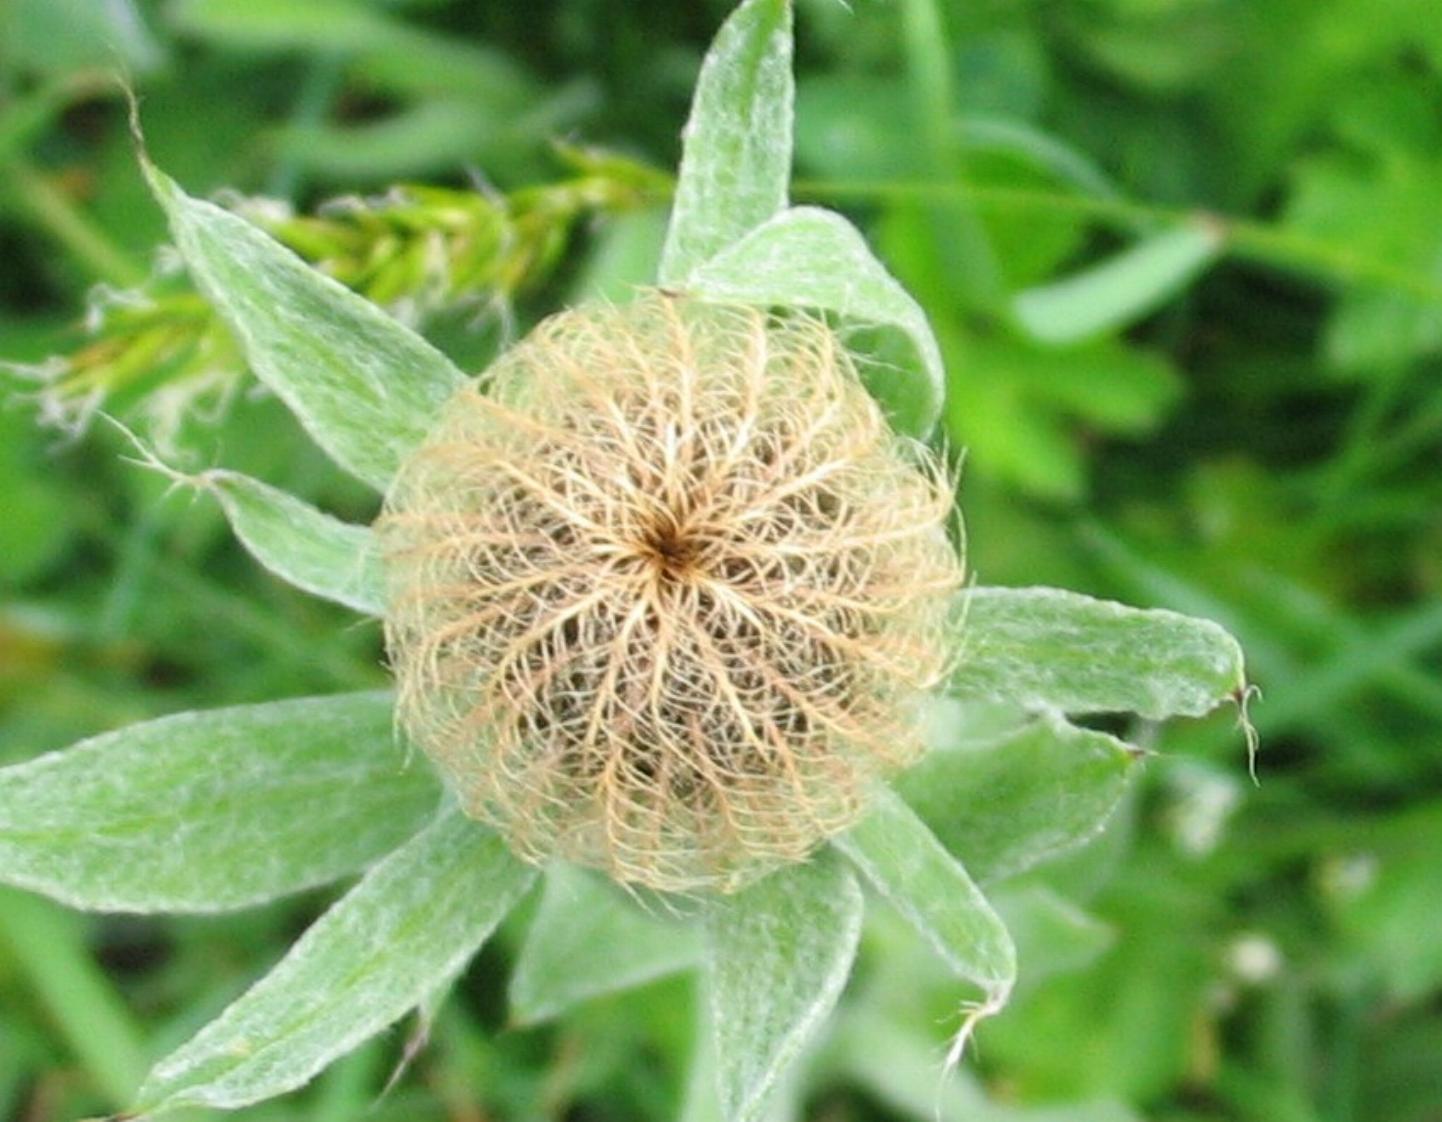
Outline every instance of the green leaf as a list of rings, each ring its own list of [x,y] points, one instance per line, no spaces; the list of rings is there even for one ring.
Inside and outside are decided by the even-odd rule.
[[[968,593],[961,664],[952,680],[950,693],[961,700],[1004,702],[1071,713],[1134,712],[1154,720],[1176,715],[1201,716],[1227,700],[1238,700],[1246,687],[1242,652],[1234,639],[1218,624],[1165,610],[1141,610],[1056,589],[977,588]]]
[[[767,1100],[790,1063],[795,1060],[833,1008],[850,971],[858,940],[863,910],[863,897],[849,869],[824,855],[807,863],[784,867],[743,892],[717,902],[707,918],[707,959],[714,1052],[722,1116],[729,1122],[748,1122],[763,1116]]]
[[[97,736],[68,749],[0,770],[0,880],[51,896],[75,907],[112,911],[213,911],[244,906],[337,879],[369,864],[415,832],[433,812],[440,790],[428,767],[407,765],[392,732],[392,699],[388,693],[360,693],[174,715]]]
[[[678,924],[647,913],[599,875],[562,862],[548,868],[542,898],[511,980],[509,994],[513,1020],[524,1025],[546,1020],[587,999],[631,988],[696,964],[701,954],[695,926]]]
[[[659,279],[663,285],[684,284],[696,268],[787,205],[792,148],[794,91],[792,73],[792,17],[790,0],[745,0],[723,25],[704,61],[683,138],[683,153],[670,225],[662,255]]]
[[[374,305],[314,269],[246,220],[213,204],[191,198],[145,158],[143,166],[155,196],[167,213],[176,244],[198,286],[233,330],[254,373],[290,407],[320,446],[354,475],[384,491],[398,464],[429,432],[441,407],[465,380],[444,355]]]
[[[298,588],[371,615],[383,614],[384,586],[373,532],[367,527],[345,523],[318,510],[298,498],[242,474],[223,470],[210,470],[194,480],[217,497],[235,534],[248,550],[265,568]]]
[[[464,966],[533,880],[533,870],[517,861],[494,833],[450,808],[409,842],[376,866],[302,936],[273,970],[186,1044],[154,1067],[139,1095],[143,1116],[185,1106],[236,1108],[301,1087],[323,1068],[416,1007]]]
[[[982,882],[1014,875],[1089,841],[1103,828],[1125,792],[1143,753],[1109,735],[1072,726],[1051,714],[977,741],[966,736],[969,707],[957,706],[952,729],[917,765],[896,779],[895,788],[949,850],[963,858],[972,874]]]
[[[844,852],[957,974],[981,987],[988,1000],[978,1012],[991,1013],[1003,1005],[1017,977],[1015,951],[1007,930],[962,865],[950,855],[924,822],[891,789],[879,788],[871,812],[853,829],[837,837],[834,844]]]
[[[913,351],[913,360],[897,368],[871,372],[869,386],[890,414],[917,435],[929,432],[939,415],[944,394],[944,370],[938,346],[922,308],[876,258],[860,233],[842,216],[816,207],[795,207],[775,216],[693,271],[687,286],[702,295],[756,304],[811,307],[838,315],[856,324],[900,331]]]
[[[1160,307],[1196,277],[1224,248],[1223,230],[1216,222],[1196,220],[1148,238],[1103,263],[1062,280],[1022,291],[1014,297],[1013,309],[1019,323],[1035,340],[1063,346],[1128,326]]]

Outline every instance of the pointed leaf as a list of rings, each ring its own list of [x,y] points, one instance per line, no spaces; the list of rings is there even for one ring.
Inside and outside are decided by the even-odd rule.
[[[369,864],[414,833],[434,812],[440,789],[428,767],[407,763],[393,736],[392,697],[387,693],[359,693],[174,715],[97,736],[68,749],[0,770],[0,880],[54,897],[75,907],[111,911],[213,911],[244,906],[337,879]]]
[[[849,869],[824,854],[808,863],[785,867],[735,896],[717,902],[707,921],[707,956],[715,1061],[722,1115],[729,1122],[747,1122],[762,1117],[769,1095],[832,1009],[849,974],[859,935],[864,900]]]
[[[215,205],[188,197],[175,182],[145,160],[143,166],[153,192],[166,212],[176,244],[195,281],[234,333],[254,373],[290,407],[318,444],[354,475],[384,491],[400,460],[425,437],[445,401],[465,382],[463,376],[442,353],[365,299],[317,271],[246,220]]]
[[[879,789],[871,812],[857,825],[834,841],[958,975],[979,985],[987,994],[990,1007],[998,1008],[1012,987],[1016,974],[1015,950],[1005,927],[961,864],[951,856],[918,816],[892,790]]]
[[[1013,309],[1018,321],[1034,339],[1062,346],[1126,327],[1156,310],[1194,279],[1203,268],[1218,257],[1224,248],[1224,232],[1219,222],[1196,220],[1150,237],[1097,266],[1061,280],[1022,291],[1014,297]]]
[[[282,491],[239,473],[214,469],[198,477],[196,482],[215,494],[235,534],[250,553],[270,571],[300,589],[377,617],[383,613],[384,587],[374,535],[369,527],[347,524]]]
[[[976,588],[969,593],[962,636],[963,656],[949,691],[962,700],[1009,702],[1031,708],[1052,708],[1069,713],[1134,712],[1154,720],[1176,715],[1201,716],[1227,700],[1239,700],[1246,687],[1242,652],[1234,639],[1218,624],[1165,610],[1142,610],[1065,591],[1045,588]]]
[[[688,289],[703,295],[755,304],[809,307],[837,315],[857,326],[873,326],[901,332],[915,359],[899,367],[868,371],[869,386],[896,423],[921,436],[930,431],[939,415],[944,394],[944,370],[939,348],[921,307],[877,259],[861,235],[844,217],[818,207],[796,207],[777,215],[696,269],[688,281]]]
[[[792,17],[790,0],[745,0],[723,25],[704,61],[683,136],[683,152],[670,225],[663,250],[659,280],[663,285],[682,284],[697,266],[787,205],[792,151],[794,88],[792,73]]]
[[[186,1044],[154,1067],[140,1093],[142,1116],[184,1106],[236,1108],[298,1088],[333,1061],[414,1009],[464,966],[529,885],[535,873],[512,856],[496,834],[449,808],[422,832],[375,867],[311,927],[267,976]]]
[[[928,755],[895,781],[896,789],[948,850],[964,859],[972,875],[982,881],[1011,876],[1087,842],[1102,829],[1120,801],[1142,757],[1141,751],[1104,733],[1076,728],[1055,716],[1045,716],[994,736],[974,740],[967,735],[968,707],[956,706],[954,726]]]
[[[670,922],[659,915],[650,915],[597,874],[559,862],[547,870],[542,898],[511,980],[509,993],[513,1019],[525,1025],[553,1017],[587,999],[627,989],[694,965],[701,955],[695,926]]]

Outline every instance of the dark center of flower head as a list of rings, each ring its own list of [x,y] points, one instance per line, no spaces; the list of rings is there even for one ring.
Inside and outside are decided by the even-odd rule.
[[[650,295],[627,307],[571,311],[549,320],[493,367],[490,396],[464,391],[397,480],[381,524],[391,599],[386,635],[399,680],[401,719],[414,740],[441,766],[470,811],[498,826],[522,855],[540,861],[557,854],[605,869],[619,880],[668,890],[735,889],[779,862],[802,859],[819,841],[856,820],[874,777],[913,759],[920,746],[910,722],[911,699],[935,681],[948,659],[945,626],[961,569],[941,530],[951,497],[940,470],[902,454],[831,331],[818,321]]]

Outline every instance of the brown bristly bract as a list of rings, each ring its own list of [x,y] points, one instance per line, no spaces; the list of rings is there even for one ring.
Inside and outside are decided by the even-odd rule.
[[[796,861],[861,816],[872,783],[920,755],[914,702],[950,668],[952,613],[963,570],[944,530],[954,495],[937,457],[893,434],[859,380],[853,360],[823,320],[648,292],[626,306],[588,306],[551,317],[491,367],[485,392],[463,389],[395,481],[379,525],[387,572],[387,642],[399,685],[399,719],[410,736],[441,768],[469,813],[498,827],[520,855],[537,863],[555,855],[603,870],[622,883],[667,891],[734,890],[782,863]]]

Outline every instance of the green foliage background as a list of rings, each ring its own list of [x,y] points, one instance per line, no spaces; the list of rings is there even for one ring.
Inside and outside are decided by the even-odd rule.
[[[1430,0],[798,0],[798,199],[846,209],[932,316],[951,371],[945,436],[966,450],[969,561],[988,584],[1044,582],[1200,614],[1225,624],[1245,646],[1263,697],[1252,713],[1263,736],[1258,788],[1248,778],[1241,740],[1228,717],[1135,732],[1159,754],[1102,838],[1032,878],[1060,889],[1091,917],[1054,930],[1016,918],[1023,985],[1012,1007],[984,1027],[971,1065],[994,1099],[1021,1112],[997,1118],[1434,1122],[1442,1118],[1442,24]],[[625,289],[653,271],[678,132],[703,48],[730,6],[724,0],[10,0],[0,9],[0,354],[22,363],[72,355],[41,411],[102,400],[189,465],[243,469],[345,515],[366,521],[368,497],[319,455],[275,402],[226,370],[225,339],[174,327],[195,312],[172,277],[151,284],[178,336],[149,336],[129,304],[93,303],[96,335],[81,325],[89,291],[140,284],[163,232],[136,166],[120,95],[106,76],[118,63],[129,71],[156,159],[196,193],[228,188],[290,201],[302,215],[341,193],[379,194],[397,182],[449,189],[412,194],[413,213],[327,211],[291,218],[274,208],[257,212],[282,238],[381,301],[406,309],[469,368],[563,300]],[[267,577],[233,543],[217,510],[120,461],[126,444],[103,424],[78,437],[38,424],[20,376],[0,416],[0,763],[166,711],[383,684],[376,631]],[[185,1038],[269,964],[325,900],[316,896],[222,920],[86,919],[14,893],[0,894],[0,1117],[46,1122],[115,1109],[148,1062]],[[514,938],[490,946],[439,1017],[429,1047],[368,1116],[406,1039],[403,1030],[362,1050],[291,1101],[246,1112],[246,1119],[672,1119],[692,1026],[684,981],[656,984],[585,1008],[559,1025],[522,1029],[504,1024],[503,988]],[[935,981],[924,950],[882,925],[869,934],[806,1115],[827,1121],[928,1117],[957,990]],[[597,144],[617,156],[556,152],[551,141]]]

